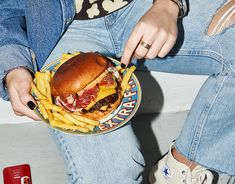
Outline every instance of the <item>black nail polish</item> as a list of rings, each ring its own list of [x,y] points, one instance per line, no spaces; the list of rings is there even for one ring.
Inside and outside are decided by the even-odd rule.
[[[121,68],[124,68],[122,69],[126,68],[126,65],[124,63],[121,63]]]
[[[27,103],[27,104],[30,109],[33,110],[37,107],[36,106],[34,102],[30,101]]]

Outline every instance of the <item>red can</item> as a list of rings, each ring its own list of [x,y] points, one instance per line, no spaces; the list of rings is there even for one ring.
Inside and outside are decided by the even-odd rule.
[[[30,167],[28,164],[21,164],[23,165],[12,166],[4,168],[3,172],[3,176],[4,184],[32,184],[31,174]]]

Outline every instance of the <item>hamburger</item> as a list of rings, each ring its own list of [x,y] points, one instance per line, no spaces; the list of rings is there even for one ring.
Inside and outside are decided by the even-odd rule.
[[[86,117],[97,120],[102,119],[118,107],[121,101],[122,96],[120,91],[122,90],[120,86],[122,81],[122,76],[119,72],[114,65],[111,60],[99,54],[99,53],[90,52],[88,53],[82,53],[71,58],[60,66],[53,76],[51,84],[52,94],[55,104],[60,106],[68,112],[86,116]]]

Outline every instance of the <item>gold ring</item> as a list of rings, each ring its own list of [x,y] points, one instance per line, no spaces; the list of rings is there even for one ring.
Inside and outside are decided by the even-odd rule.
[[[141,39],[140,45],[149,50],[151,47],[151,45],[147,43],[142,40]]]

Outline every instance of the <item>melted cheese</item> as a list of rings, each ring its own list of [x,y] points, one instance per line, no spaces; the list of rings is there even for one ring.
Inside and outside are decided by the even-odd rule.
[[[104,85],[100,85],[99,88],[101,90],[106,90],[115,89],[117,86],[117,84],[115,80],[114,79],[114,84],[112,85],[106,86]]]
[[[116,89],[111,89],[113,88],[109,89],[111,88],[106,89],[108,88],[104,89],[100,89],[100,91],[98,93],[97,97],[94,101],[90,101],[92,102],[84,109],[88,110],[92,107],[100,100],[105,98],[106,97],[116,93]]]

